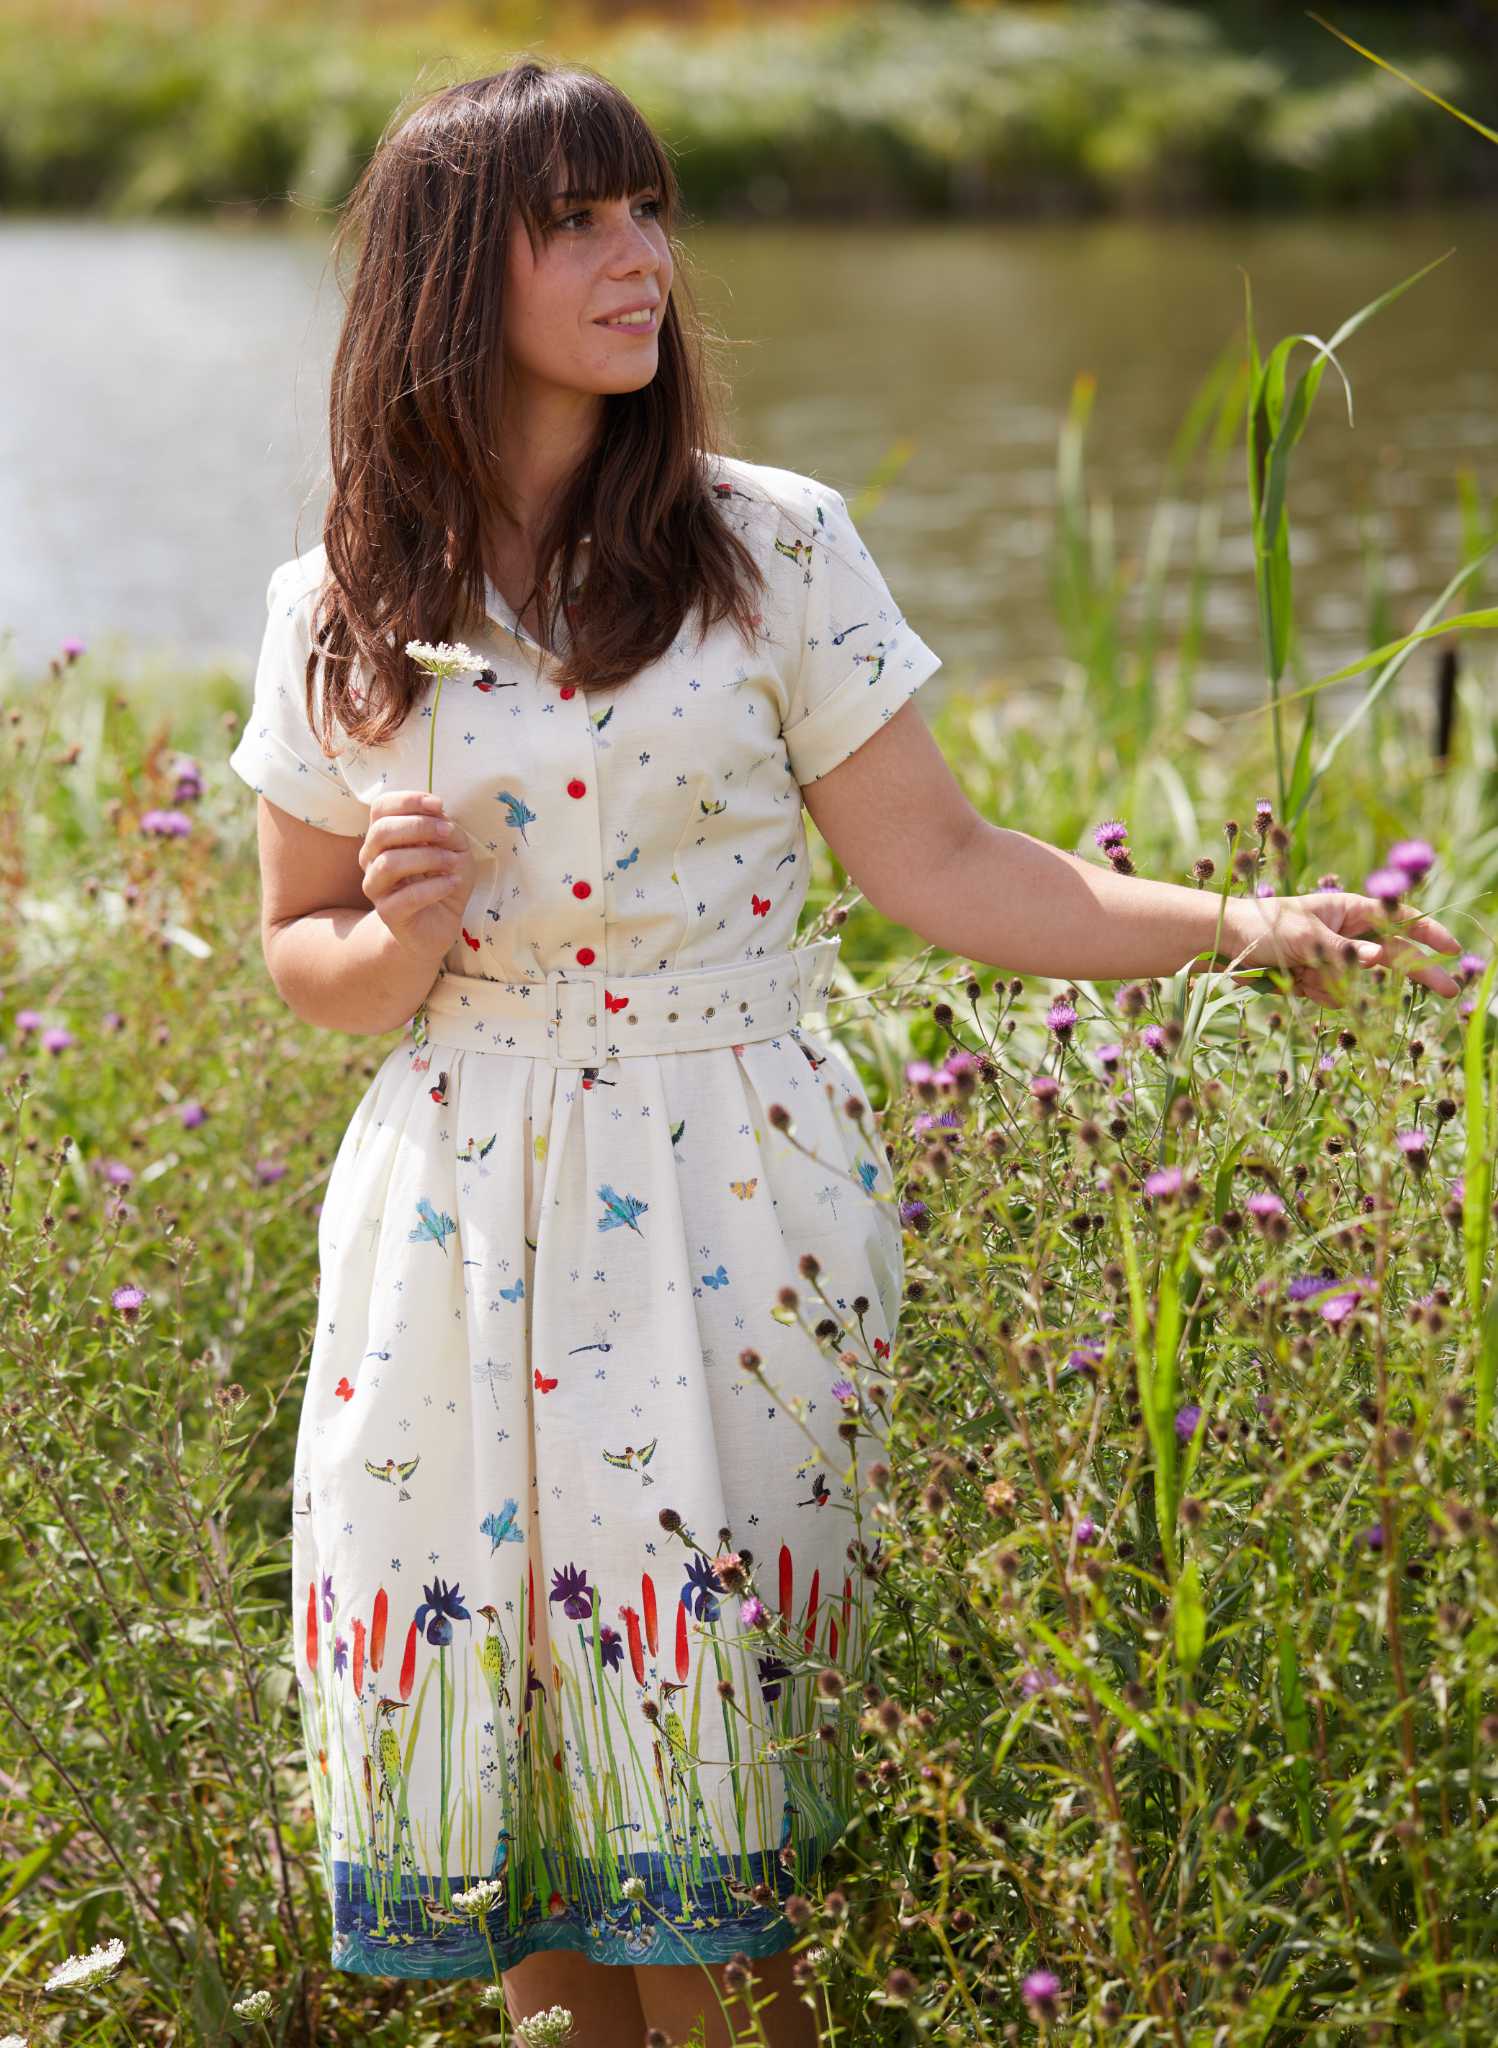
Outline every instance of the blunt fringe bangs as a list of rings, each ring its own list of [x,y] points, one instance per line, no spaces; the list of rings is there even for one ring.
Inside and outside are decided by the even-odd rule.
[[[306,677],[308,717],[330,755],[347,740],[375,746],[397,731],[426,681],[403,651],[408,640],[455,640],[482,621],[486,591],[481,539],[486,516],[507,502],[492,434],[500,414],[505,254],[516,212],[535,250],[549,231],[549,193],[557,180],[597,201],[656,187],[674,264],[653,379],[639,390],[603,395],[600,430],[537,542],[536,579],[518,611],[536,601],[544,645],[554,646],[563,593],[573,588],[581,536],[592,534],[589,574],[565,615],[571,641],[554,679],[592,693],[616,688],[667,651],[696,607],[701,632],[727,618],[751,636],[765,580],[753,557],[719,515],[710,487],[708,453],[722,448],[725,386],[690,293],[676,235],[681,195],[666,148],[625,93],[589,68],[527,59],[495,74],[447,86],[392,121],[348,197],[332,243],[335,260],[353,243],[358,251],[330,379],[330,494],[322,529],[328,569],[314,614]]]

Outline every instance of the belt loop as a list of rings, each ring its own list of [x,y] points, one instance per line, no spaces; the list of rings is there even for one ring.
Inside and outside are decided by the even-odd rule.
[[[796,949],[796,962],[800,999],[803,1010],[824,1012],[834,976],[841,942],[839,934]]]

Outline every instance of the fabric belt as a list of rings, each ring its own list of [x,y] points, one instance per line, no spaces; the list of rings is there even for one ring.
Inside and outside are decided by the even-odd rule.
[[[415,1044],[543,1058],[562,1068],[601,1067],[612,1059],[705,1049],[770,1038],[798,1024],[806,1011],[820,1011],[832,985],[840,944],[839,935],[752,961],[631,976],[575,967],[551,970],[543,980],[509,982],[443,972],[407,1027]]]

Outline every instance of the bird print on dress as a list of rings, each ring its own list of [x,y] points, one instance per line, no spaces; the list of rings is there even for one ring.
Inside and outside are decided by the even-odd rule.
[[[644,1470],[653,1456],[659,1440],[658,1436],[652,1438],[649,1443],[637,1449],[633,1446],[626,1446],[622,1452],[612,1452],[605,1448],[602,1452],[603,1459],[611,1465],[625,1470],[639,1470],[644,1484],[648,1486],[655,1483],[650,1474]]]
[[[403,1482],[413,1476],[420,1463],[420,1453],[407,1461],[398,1461],[392,1457],[387,1459],[382,1467],[368,1459],[364,1460],[366,1473],[385,1483],[398,1486],[397,1499],[403,1501],[412,1498]]]

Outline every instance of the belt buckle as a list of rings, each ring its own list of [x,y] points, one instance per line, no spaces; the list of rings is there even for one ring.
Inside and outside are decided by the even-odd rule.
[[[549,969],[545,982],[548,1020],[552,1030],[551,1060],[554,1065],[570,1069],[602,1066],[607,1060],[608,1015],[604,1003],[605,978],[602,969]],[[585,991],[589,1008],[582,1013],[584,1018],[591,1016],[592,1025],[582,1024],[584,1031],[592,1029],[593,1045],[586,1053],[567,1055],[562,1050],[563,998],[560,991],[565,988]],[[581,1020],[575,1016],[568,1020],[569,1031],[576,1030]]]

